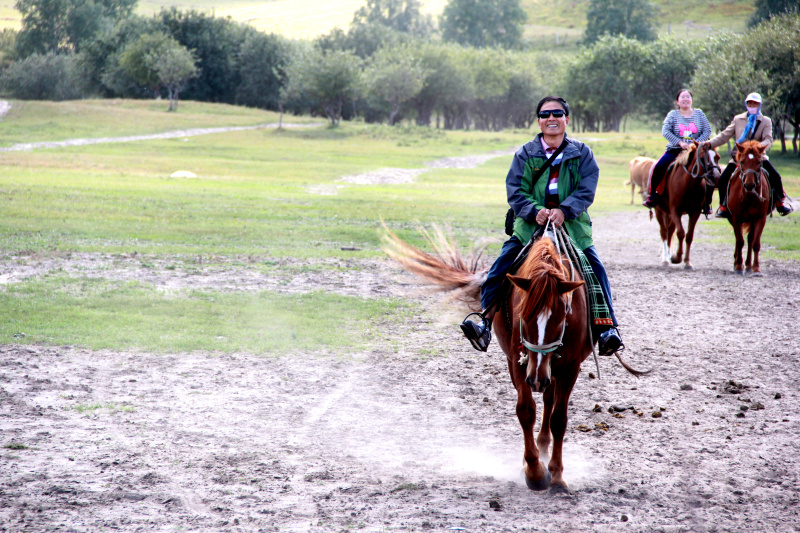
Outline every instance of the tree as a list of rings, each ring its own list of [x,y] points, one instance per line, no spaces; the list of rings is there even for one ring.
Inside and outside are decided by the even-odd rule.
[[[290,58],[289,43],[278,35],[268,35],[261,33],[255,33],[249,35],[243,44],[239,54],[239,68],[241,81],[236,90],[236,104],[275,110],[279,109],[279,96],[281,87],[286,83],[286,68]]]
[[[395,120],[403,105],[419,94],[423,86],[423,81],[426,75],[425,69],[421,65],[408,46],[389,49],[385,48],[380,50],[372,59],[368,73],[368,84],[371,90],[390,104],[389,126],[394,125]]]
[[[443,40],[469,46],[480,47],[490,47],[497,46],[507,48],[519,48],[522,43],[522,30],[527,16],[520,6],[519,0],[449,0],[443,11],[440,24]]]
[[[128,44],[120,54],[118,62],[119,66],[127,75],[131,79],[148,90],[152,95],[157,96],[162,84],[159,74],[153,65],[154,58],[164,53],[169,49],[180,45],[170,36],[161,32],[145,33],[134,41]]]
[[[310,108],[312,112],[321,111],[328,117],[332,125],[338,125],[342,117],[343,106],[346,102],[353,101],[363,93],[363,82],[361,70],[362,60],[349,51],[323,51],[316,48],[311,48],[298,54],[287,68],[288,82],[284,95],[287,102],[301,102],[304,107]]]
[[[5,70],[0,77],[0,87],[4,93],[11,97],[26,100],[63,100],[76,99],[88,96],[84,83],[85,77],[81,69],[81,64],[77,56],[70,54],[56,54],[52,52],[43,55],[33,54],[22,60],[14,63]]]
[[[24,57],[33,53],[80,51],[84,44],[90,42],[103,30],[112,26],[117,21],[131,15],[136,4],[136,0],[18,0],[14,6],[22,15],[22,26],[19,32],[17,44],[20,56]]]
[[[644,55],[641,59],[637,73],[633,78],[635,108],[637,112],[646,117],[662,119],[672,108],[678,91],[689,86],[696,68],[699,54],[697,48],[669,37],[665,37],[649,43],[641,49]]]
[[[385,27],[401,33],[408,33],[420,36],[427,36],[431,33],[433,25],[431,18],[422,14],[420,9],[421,5],[420,0],[367,0],[367,5],[360,8],[354,15],[353,26],[376,25]]]
[[[161,84],[167,89],[170,102],[168,111],[176,111],[180,91],[188,80],[198,75],[198,71],[193,54],[184,47],[175,42],[175,44],[149,56],[148,61],[158,77]]]
[[[755,9],[747,23],[750,28],[754,27],[764,21],[769,20],[778,15],[790,13],[797,13],[800,8],[800,2],[797,0],[755,0],[754,5]]]
[[[641,41],[653,41],[657,36],[653,22],[657,13],[656,8],[646,0],[590,0],[586,15],[587,19],[587,25],[584,35],[584,43],[589,45],[595,42],[603,35],[620,35]]]

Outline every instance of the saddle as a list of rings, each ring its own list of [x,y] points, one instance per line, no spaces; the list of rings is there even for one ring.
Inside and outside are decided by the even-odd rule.
[[[578,272],[585,284],[588,298],[589,322],[593,330],[600,326],[613,326],[611,314],[599,281],[591,267],[591,265],[583,252],[569,236],[567,236],[567,254],[573,266]],[[498,292],[497,297],[501,303],[501,307],[506,326],[510,331],[513,326],[510,305],[510,297],[512,289],[512,284],[507,278],[504,279]],[[527,257],[528,253],[536,241],[543,237],[544,228],[539,227],[526,245],[522,249],[509,269],[507,274],[515,274],[521,265]]]

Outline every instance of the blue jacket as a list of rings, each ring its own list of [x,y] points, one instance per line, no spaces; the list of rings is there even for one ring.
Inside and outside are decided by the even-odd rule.
[[[590,148],[576,140],[567,138],[567,145],[563,151],[559,172],[558,191],[560,206],[565,215],[564,227],[572,238],[583,251],[593,245],[591,223],[587,210],[593,202],[599,178],[599,169]],[[514,156],[506,181],[508,202],[517,217],[514,226],[514,235],[524,244],[528,242],[532,234],[538,227],[535,216],[544,207],[545,191],[551,168],[546,169],[533,185],[532,180],[533,174],[542,167],[547,158],[541,144],[541,133],[521,147]]]

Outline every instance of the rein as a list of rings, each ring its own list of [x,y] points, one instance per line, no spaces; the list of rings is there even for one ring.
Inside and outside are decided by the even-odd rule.
[[[767,201],[761,194],[761,181],[763,170],[763,163],[759,162],[759,165],[757,169],[742,169],[741,162],[737,166],[737,170],[739,174],[739,177],[742,183],[743,190],[746,191],[744,188],[745,183],[744,182],[746,175],[751,173],[755,174],[755,187],[754,189],[756,192],[758,200],[762,202]]]
[[[684,165],[683,167],[687,174],[691,176],[694,180],[702,176],[709,184],[714,185],[713,180],[710,176],[713,172],[713,168],[717,168],[719,171],[719,166],[715,164],[711,164],[707,165],[705,158],[701,158],[695,150],[695,156],[691,171]],[[706,156],[708,155],[708,151],[706,151]]]

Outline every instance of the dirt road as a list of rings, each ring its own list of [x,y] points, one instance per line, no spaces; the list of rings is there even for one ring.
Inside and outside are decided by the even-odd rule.
[[[657,230],[644,211],[595,219],[595,241],[608,269],[630,363],[654,369],[653,375],[636,380],[610,358],[600,359],[601,379],[591,379],[595,363],[587,360],[573,394],[565,453],[565,477],[572,487],[569,494],[534,493],[526,489],[520,473],[522,446],[504,355],[493,345],[486,355],[472,350],[456,328],[459,314],[416,292],[389,262],[372,261],[357,279],[345,270],[326,279],[264,279],[239,269],[222,276],[203,271],[190,280],[157,265],[141,272],[132,264],[110,268],[105,257],[85,255],[58,259],[68,274],[136,278],[166,288],[194,285],[240,290],[298,290],[302,286],[367,296],[403,295],[423,302],[426,312],[407,324],[381,324],[394,341],[365,353],[339,355],[296,353],[278,358],[255,354],[226,355],[95,352],[69,347],[0,345],[0,457],[0,531],[254,531],[693,532],[800,532],[799,441],[800,342],[800,263],[766,260],[764,279],[740,278],[732,273],[732,245],[717,246],[703,236],[701,221],[693,255],[694,272],[660,266]],[[46,271],[47,259],[4,258],[0,276],[8,282]]]

